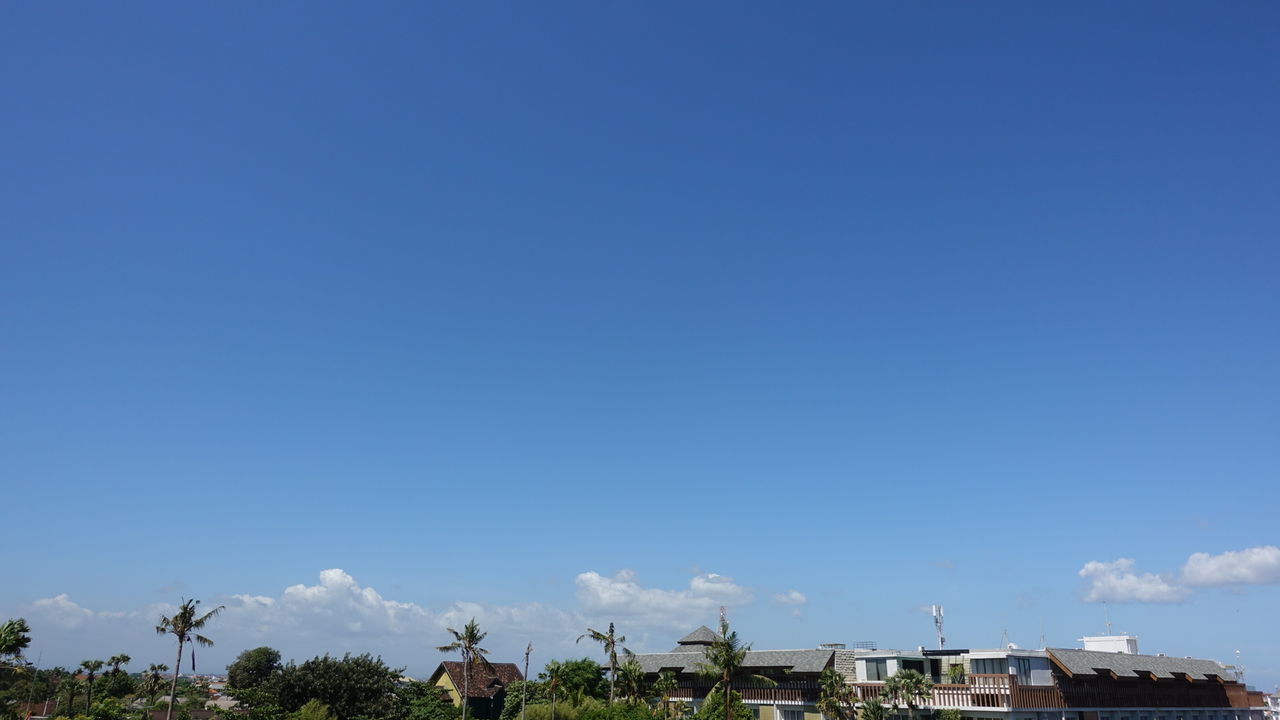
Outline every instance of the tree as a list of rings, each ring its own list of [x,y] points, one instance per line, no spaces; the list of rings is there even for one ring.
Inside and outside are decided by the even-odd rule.
[[[6,657],[11,661],[20,660],[23,651],[30,645],[31,639],[29,635],[30,628],[24,618],[7,619],[0,627],[0,662],[5,662]]]
[[[962,714],[960,710],[952,708],[938,710],[934,715],[934,720],[962,720]]]
[[[620,647],[626,655],[631,655],[630,651],[621,645],[626,642],[625,636],[616,636],[614,623],[610,622],[607,633],[603,633],[589,627],[586,633],[578,637],[576,643],[588,637],[592,640],[600,643],[603,647],[609,660],[610,682],[608,701],[610,706],[614,703],[618,663],[617,658],[617,651]]]
[[[740,693],[729,691],[729,702],[725,703],[725,694],[720,685],[716,685],[707,695],[694,717],[699,720],[754,720],[751,711],[743,704]]]
[[[846,677],[833,668],[827,668],[819,675],[819,698],[817,706],[822,715],[829,720],[849,720],[857,700],[856,690],[846,682]]]
[[[111,673],[113,675],[118,675],[121,671],[121,666],[126,665],[131,661],[131,657],[123,653],[122,653],[109,657],[106,663],[112,666]]]
[[[462,720],[467,720],[467,714],[470,685],[470,669],[473,664],[489,667],[489,661],[484,657],[489,651],[478,646],[488,634],[479,630],[474,617],[464,627],[462,632],[447,627],[447,631],[454,636],[454,642],[436,648],[441,652],[457,652],[461,654],[463,666],[464,684],[461,702],[462,714]]]
[[[168,671],[169,667],[164,664],[151,664],[148,669],[143,675],[140,690],[147,698],[149,702],[154,702],[162,688],[162,674]]]
[[[888,720],[889,710],[881,701],[878,697],[874,697],[865,701],[859,714],[858,720]]]
[[[607,699],[608,695],[607,681],[603,678],[601,664],[589,658],[581,658],[559,662],[559,673],[560,677],[559,688],[562,697],[567,697],[578,694],[599,699]]]
[[[629,658],[619,667],[618,682],[619,690],[622,698],[634,704],[643,701],[647,692],[645,673],[641,665],[633,658]]]
[[[767,677],[747,672],[744,666],[746,656],[750,649],[750,644],[743,645],[735,632],[730,632],[728,622],[721,617],[720,634],[705,650],[705,661],[697,663],[697,669],[703,676],[717,681],[717,685],[730,701],[724,702],[724,720],[732,720],[733,697],[732,686],[735,679],[744,678],[771,687],[777,683]]]
[[[460,709],[452,703],[442,688],[428,683],[415,681],[397,689],[396,693],[400,702],[400,717],[404,720],[459,720]]]
[[[395,716],[398,704],[397,683],[404,669],[388,667],[380,658],[366,653],[354,656],[349,653],[338,659],[327,655],[311,659],[299,665],[291,663],[284,666],[277,676],[260,688],[270,690],[257,700],[261,705],[273,703],[285,712],[296,712],[309,700],[318,700],[326,704],[339,720],[354,720],[358,718],[389,718]]]
[[[103,667],[104,663],[102,660],[85,660],[80,664],[80,668],[84,670],[86,674],[87,691],[86,702],[86,711],[87,713],[92,702],[93,686],[96,676],[97,671]]]
[[[228,686],[239,690],[257,688],[267,681],[281,669],[281,656],[278,650],[264,646],[242,652],[232,664],[227,667]]]
[[[329,706],[318,700],[313,700],[308,701],[296,711],[292,713],[288,716],[288,720],[337,720]]]
[[[653,686],[654,691],[659,694],[662,707],[662,714],[663,718],[670,718],[670,698],[672,693],[677,689],[678,685],[677,679],[673,671],[666,670],[660,672],[657,680]]]
[[[921,704],[925,704],[932,697],[933,682],[917,670],[901,670],[886,680],[884,688],[884,694],[895,708],[899,703],[905,705],[908,709],[909,718],[913,720],[915,711]]]
[[[547,665],[538,675],[546,683],[547,691],[552,697],[552,720],[556,720],[556,693],[561,685],[564,681],[564,666],[559,660],[551,660]]]
[[[187,643],[192,643],[191,666],[195,670],[195,643],[207,647],[214,645],[213,641],[197,632],[225,608],[221,605],[202,615],[196,615],[200,600],[184,599],[182,604],[173,616],[162,616],[155,630],[160,635],[173,634],[178,642],[177,655],[171,685],[166,720],[172,720],[175,699],[183,649]]]

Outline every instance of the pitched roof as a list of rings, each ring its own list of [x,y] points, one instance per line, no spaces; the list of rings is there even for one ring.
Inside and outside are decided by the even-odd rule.
[[[699,645],[709,644],[719,639],[719,635],[704,625],[702,625],[679,640],[678,641],[678,646]],[[682,651],[678,648],[672,652]],[[696,650],[696,648],[688,648],[691,650]]]
[[[468,698],[491,698],[508,685],[524,679],[517,665],[513,663],[491,663],[487,666],[472,664],[467,691]],[[460,694],[464,684],[464,663],[457,661],[444,661],[431,676],[430,682],[435,682],[442,672],[447,672]]]
[[[1114,673],[1117,677],[1145,677],[1149,673],[1158,678],[1173,679],[1185,674],[1193,679],[1212,679],[1208,676],[1217,676],[1224,680],[1233,680],[1224,666],[1213,660],[1081,650],[1055,648],[1046,650],[1058,664],[1070,674],[1094,675],[1101,671]]]
[[[795,672],[818,673],[831,664],[834,654],[833,650],[812,649],[814,650],[774,650],[748,651],[742,666],[751,669],[779,668]],[[678,652],[637,654],[630,656],[639,663],[646,673],[655,673],[665,670],[673,670],[677,672],[694,673],[698,671],[698,663],[705,661],[705,648],[700,646],[680,647]]]

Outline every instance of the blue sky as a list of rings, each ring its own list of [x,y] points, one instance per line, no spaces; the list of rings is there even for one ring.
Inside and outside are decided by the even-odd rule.
[[[140,662],[169,661],[169,646],[148,631],[164,605],[185,596],[228,604],[210,664],[264,641],[291,655],[369,649],[422,675],[438,663],[444,625],[479,616],[496,654],[511,658],[532,638],[544,659],[567,656],[583,627],[615,620],[637,649],[660,649],[728,604],[734,625],[760,648],[875,639],[884,647],[933,643],[927,604],[945,604],[951,645],[1063,645],[1103,629],[1103,608],[1148,651],[1242,660],[1260,688],[1280,683],[1278,483],[1280,420],[1280,190],[1279,7],[1265,3],[878,4],[472,3],[226,3],[202,7],[143,2],[109,5],[9,4],[0,11],[3,171],[0,175],[0,467],[13,528],[1,548],[0,616],[27,615],[46,665],[127,651]]]

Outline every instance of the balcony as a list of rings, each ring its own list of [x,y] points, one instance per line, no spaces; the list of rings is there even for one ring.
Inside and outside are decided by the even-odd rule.
[[[995,674],[972,674],[966,677],[966,682],[958,684],[942,683],[933,685],[932,697],[923,705],[936,708],[992,708],[1007,709],[1058,708],[1064,706],[1062,696],[1056,686],[1035,686],[1021,685],[1013,675]],[[867,700],[880,695],[884,686],[883,682],[855,682],[860,700]]]

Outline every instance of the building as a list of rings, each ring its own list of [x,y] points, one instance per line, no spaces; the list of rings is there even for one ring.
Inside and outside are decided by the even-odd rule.
[[[836,668],[852,684],[861,702],[882,696],[886,679],[903,670],[914,670],[933,680],[932,694],[921,707],[925,710],[955,709],[967,720],[1266,720],[1264,695],[1241,684],[1228,667],[1211,660],[1137,654],[1136,638],[1090,638],[1089,649],[1056,648],[1032,650],[1016,648],[980,650],[958,649],[909,651],[868,649],[847,650],[841,645],[827,645],[811,650],[769,650],[748,652],[744,664],[751,672],[775,679],[775,686],[746,683],[734,686],[758,720],[822,720],[816,706],[819,698],[818,675],[827,668]],[[634,656],[652,680],[662,671],[674,671],[679,688],[672,697],[697,706],[714,684],[696,673],[705,649],[718,635],[703,626],[679,641],[673,651]],[[1122,650],[1094,650],[1100,640],[1108,647],[1118,642]]]
[[[468,717],[480,720],[496,720],[500,715],[505,699],[506,686],[524,679],[517,665],[513,663],[472,664],[469,671],[469,680],[464,680],[464,663],[457,661],[444,661],[431,675],[427,682],[444,690],[455,705],[460,707],[463,688],[467,687],[468,707]]]

